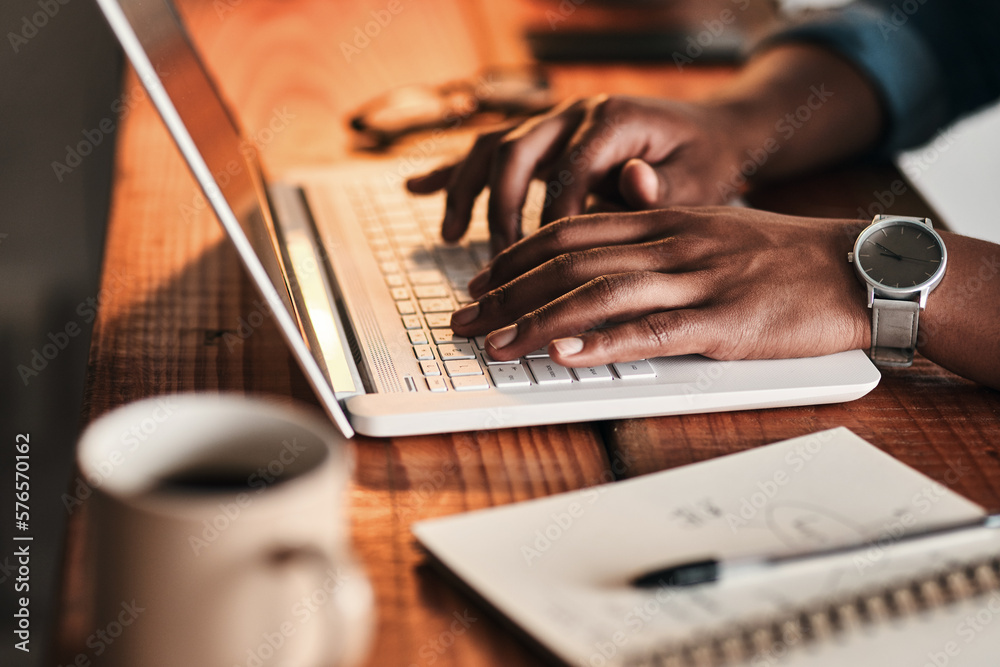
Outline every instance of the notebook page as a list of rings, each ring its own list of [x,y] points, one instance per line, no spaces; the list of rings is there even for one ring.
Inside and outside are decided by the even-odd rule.
[[[594,666],[622,664],[671,643],[686,641],[751,620],[787,612],[805,603],[883,581],[949,558],[948,554],[923,554],[894,563],[876,551],[859,563],[850,557],[835,564],[803,564],[762,580],[733,580],[696,588],[642,591],[627,584],[632,577],[667,565],[713,557],[791,553],[901,534],[983,516],[982,509],[840,428],[673,470],[533,501],[414,524],[417,539],[445,565],[507,616],[567,663]],[[956,474],[964,473],[960,461],[956,462]]]

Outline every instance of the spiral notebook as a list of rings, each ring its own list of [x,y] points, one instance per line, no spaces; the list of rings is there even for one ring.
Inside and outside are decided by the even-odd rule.
[[[665,472],[513,505],[417,523],[412,531],[434,560],[547,651],[565,664],[591,667],[657,665],[733,665],[807,667],[861,666],[976,667],[1000,663],[1000,530],[980,530],[958,536],[929,549],[918,540],[896,544],[894,536],[984,517],[984,510],[879,450],[842,427]],[[764,574],[687,588],[637,589],[629,583],[635,576],[667,565],[706,558],[792,553],[871,541],[869,550],[786,565]],[[956,477],[975,472],[960,459],[950,462]]]

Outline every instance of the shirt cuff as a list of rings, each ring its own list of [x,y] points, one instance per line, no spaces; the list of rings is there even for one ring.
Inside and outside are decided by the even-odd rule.
[[[796,24],[764,39],[753,51],[759,51],[778,44],[795,43],[810,43],[828,48],[854,64],[870,79],[881,99],[886,116],[886,125],[879,144],[874,149],[874,153],[882,157],[890,157],[903,150],[923,143],[948,121],[951,115],[942,67],[920,33],[906,25],[908,16],[894,17],[889,9],[858,2],[835,12],[818,12],[808,14]]]

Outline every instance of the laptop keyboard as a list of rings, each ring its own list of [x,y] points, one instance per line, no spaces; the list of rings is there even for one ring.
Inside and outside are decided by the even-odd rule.
[[[512,361],[494,361],[485,351],[485,335],[471,339],[456,335],[450,328],[451,312],[473,300],[466,289],[469,280],[490,260],[484,201],[481,197],[473,216],[473,224],[462,243],[447,245],[440,239],[440,224],[443,214],[443,196],[419,197],[409,195],[399,186],[379,188],[367,183],[350,188],[349,196],[386,284],[393,298],[410,346],[419,364],[427,391],[435,392],[488,390],[493,386],[502,389],[527,388],[535,385],[556,387],[580,383],[593,386],[620,381],[630,381],[656,378],[652,364],[645,360],[584,368],[566,368],[550,359],[544,348]]]

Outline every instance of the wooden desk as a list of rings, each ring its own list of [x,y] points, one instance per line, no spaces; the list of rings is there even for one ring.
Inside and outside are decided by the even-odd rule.
[[[843,424],[912,466],[994,510],[1000,509],[1000,397],[922,360],[911,370],[885,372],[881,385],[867,397],[851,404],[388,439],[356,438],[357,471],[351,493],[354,544],[376,588],[379,632],[369,665],[529,665],[541,662],[519,640],[423,564],[408,528],[414,520],[522,500],[676,466]],[[121,404],[155,394],[183,391],[236,391],[316,403],[272,323],[266,320],[244,341],[226,337],[257,312],[256,296],[212,214],[191,208],[198,190],[159,120],[131,76],[123,84],[130,111],[119,136],[116,183],[104,269],[101,310],[94,329],[84,418],[86,422]],[[257,136],[272,175],[298,165],[325,163],[350,153],[344,113],[392,85],[411,82],[438,82],[471,75],[485,65],[524,63],[527,59],[517,35],[526,15],[519,4],[469,0],[402,1],[403,10],[363,46],[355,31],[388,3],[323,0],[191,0],[182,4],[197,40],[249,133]],[[724,68],[678,70],[671,65],[636,67],[609,65],[551,67],[550,72],[557,95],[627,92],[687,98],[700,96],[732,75]],[[851,217],[899,177],[892,169],[845,169],[756,194],[756,204],[785,212]],[[55,660],[68,665],[97,626],[89,614],[85,506],[72,516],[67,545],[63,611]],[[478,620],[447,648],[453,613],[468,610]],[[437,160],[410,145],[399,152],[420,168]],[[917,214],[927,206],[909,191],[900,207]],[[436,147],[438,154],[461,146],[470,135],[459,133],[454,144]],[[342,42],[359,49],[345,54]]]

